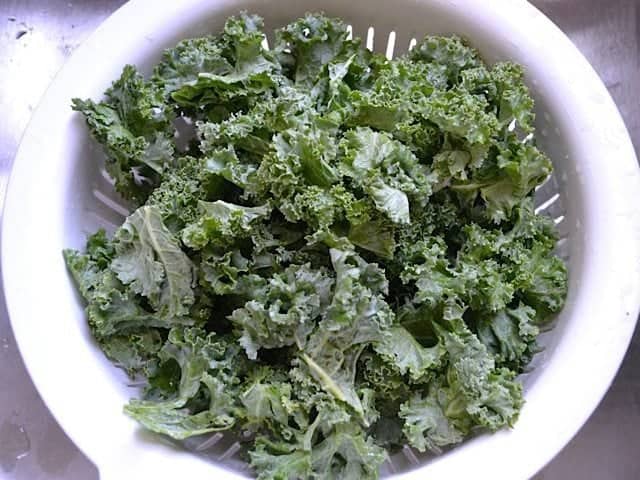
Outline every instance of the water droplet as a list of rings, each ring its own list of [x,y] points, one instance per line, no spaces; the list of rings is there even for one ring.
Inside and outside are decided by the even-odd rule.
[[[30,440],[24,427],[9,421],[6,419],[0,428],[0,468],[6,472],[10,472],[14,470],[18,461],[28,455],[31,447]]]

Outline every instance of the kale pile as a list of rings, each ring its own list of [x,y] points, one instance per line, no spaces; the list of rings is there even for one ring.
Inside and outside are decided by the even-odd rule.
[[[349,39],[342,21],[311,14],[276,31],[271,50],[263,47],[262,19],[245,13],[229,19],[220,35],[186,40],[166,52],[148,80],[128,65],[100,102],[75,99],[74,104],[107,154],[106,167],[119,193],[135,210],[111,237],[101,230],[89,238],[85,252],[64,251],[66,262],[86,303],[89,328],[106,355],[133,377],[144,377],[148,384],[141,399],[131,400],[124,411],[148,429],[179,439],[221,430],[244,433],[250,463],[260,479],[374,479],[387,455],[404,444],[435,453],[479,429],[493,431],[514,424],[524,400],[517,377],[533,356],[540,326],[562,308],[568,285],[564,263],[552,254],[557,238],[552,221],[533,213],[532,191],[551,174],[551,162],[535,146],[532,105],[520,66],[506,62],[488,66],[459,37],[426,37],[410,52],[391,61],[364,48],[359,39]]]

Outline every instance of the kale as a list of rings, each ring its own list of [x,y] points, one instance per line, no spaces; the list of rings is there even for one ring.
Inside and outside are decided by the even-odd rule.
[[[493,431],[515,424],[524,399],[518,378],[537,350],[536,339],[542,326],[564,306],[568,277],[564,263],[553,254],[557,236],[552,221],[533,212],[533,191],[552,173],[551,161],[535,146],[533,106],[520,66],[507,62],[486,66],[478,52],[457,37],[425,37],[410,53],[390,61],[365,49],[340,20],[312,13],[276,31],[272,50],[263,47],[262,19],[243,13],[228,20],[221,34],[186,40],[166,52],[148,80],[128,65],[100,102],[75,99],[72,107],[83,114],[93,137],[105,148],[107,169],[118,192],[136,208],[111,237],[102,230],[89,237],[85,252],[65,250],[66,263],[85,302],[89,327],[108,358],[131,375],[149,380],[141,399],[132,399],[124,411],[150,430],[178,439],[215,431],[251,432],[248,457],[259,479],[375,479],[388,451],[405,444],[436,453],[479,429]],[[188,149],[177,147],[179,121],[194,126]]]

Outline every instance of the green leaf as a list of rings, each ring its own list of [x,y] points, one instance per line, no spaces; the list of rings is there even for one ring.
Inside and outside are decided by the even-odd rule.
[[[471,94],[461,89],[455,89],[444,91],[436,91],[429,98],[422,112],[425,118],[437,125],[442,131],[465,139],[472,144],[487,144],[498,131],[498,123],[494,115],[487,113],[488,105],[486,100],[482,97]]]
[[[446,413],[448,417],[470,416],[473,421],[494,431],[507,425],[513,425],[523,404],[521,384],[514,381],[515,375],[511,370],[495,367],[495,361],[486,348],[466,326],[460,318],[455,318],[447,326],[452,330],[434,325],[443,344],[448,353],[450,365],[447,372],[447,379],[449,386]]]
[[[396,245],[393,228],[385,222],[379,221],[368,221],[351,225],[348,236],[349,241],[355,245],[364,249],[372,252],[384,258],[392,258]]]
[[[391,221],[402,224],[405,223],[410,223],[409,202],[405,193],[400,190],[389,186],[381,182],[377,182],[370,187],[370,193],[377,208],[381,211],[387,214]]]
[[[462,39],[456,36],[445,37],[437,36],[425,36],[423,40],[416,45],[410,52],[410,58],[415,61],[421,61],[431,63],[443,67],[450,85],[458,82],[460,73],[468,69],[475,68],[482,65],[481,61],[477,52],[472,48],[466,45]]]
[[[352,252],[331,249],[332,262],[337,276],[332,300],[327,309],[324,317],[305,345],[301,357],[306,364],[310,375],[315,378],[321,387],[338,400],[351,406],[355,412],[367,424],[364,408],[355,384],[356,365],[364,347],[368,344],[381,341],[385,336],[393,318],[393,313],[380,293],[387,290],[387,282],[383,272],[374,264],[369,264]]]
[[[400,407],[399,417],[405,421],[403,431],[410,445],[422,452],[429,450],[436,453],[441,453],[441,447],[459,443],[463,440],[467,432],[459,430],[445,414],[438,398],[442,392],[437,383],[430,387],[428,395],[424,397],[418,393]]]
[[[248,386],[243,391],[241,395],[241,401],[246,409],[246,416],[250,422],[259,424],[262,422],[275,423],[281,426],[287,426],[289,419],[289,413],[286,407],[291,401],[291,385],[284,379],[278,379],[275,371],[266,367],[256,369],[248,382]]]
[[[240,343],[250,359],[256,359],[258,350],[262,348],[270,349],[296,345],[301,349],[305,344],[308,336],[314,328],[318,318],[329,302],[333,280],[324,269],[314,269],[308,264],[303,265],[291,265],[281,273],[275,274],[264,283],[259,295],[246,302],[243,307],[233,311],[229,318],[238,330]]]
[[[163,52],[162,60],[154,70],[153,81],[162,88],[168,94],[197,79],[199,73],[203,72],[221,75],[231,71],[232,67],[228,60],[222,56],[222,47],[214,36],[182,40],[173,48],[168,49]]]
[[[158,187],[152,192],[145,205],[157,208],[164,224],[172,233],[179,235],[180,231],[188,224],[196,221],[199,215],[198,201],[206,198],[206,200],[218,198],[225,190],[222,179],[207,170],[206,164],[202,159],[191,157],[183,157],[178,160],[176,168],[166,173]]]
[[[309,478],[311,474],[311,457],[309,452],[299,449],[294,446],[288,444],[280,445],[276,445],[262,437],[258,437],[255,442],[256,447],[249,452],[252,468],[258,473],[258,480],[296,480],[302,478]]]
[[[132,400],[125,408],[125,413],[135,419],[148,429],[178,439],[182,439],[214,431],[227,430],[235,424],[235,412],[237,408],[235,396],[237,379],[235,375],[241,372],[237,360],[238,350],[212,334],[205,335],[203,330],[195,328],[174,328],[169,333],[167,341],[158,354],[160,362],[176,362],[180,370],[179,386],[175,397],[166,399]],[[190,405],[201,390],[206,392],[210,402],[205,409],[194,409]]]
[[[384,133],[375,132],[368,128],[359,128],[347,132],[341,144],[342,158],[341,168],[342,173],[363,189],[372,199],[379,210],[384,213],[395,223],[410,223],[408,194],[419,204],[425,203],[431,192],[431,179],[425,166],[421,165],[413,153],[401,143]]]
[[[222,148],[210,151],[207,155],[205,166],[206,171],[216,174],[230,182],[241,188],[249,189],[254,180],[257,166],[250,163],[240,161],[233,147],[230,146],[223,149]]]
[[[262,47],[261,19],[254,15],[243,14],[237,17],[230,17],[227,21],[222,35],[218,38],[181,44],[176,51],[166,53],[164,63],[156,73],[156,81],[162,83],[167,72],[172,81],[169,85],[171,99],[182,107],[193,108],[212,105],[220,106],[226,105],[231,113],[248,98],[263,96],[276,86],[275,75],[280,66],[274,60],[272,53]]]
[[[423,347],[406,329],[401,326],[394,326],[389,330],[389,335],[384,337],[381,342],[375,345],[375,351],[384,357],[396,367],[401,374],[409,373],[412,380],[418,381],[430,372],[440,367],[445,351],[439,344],[430,348]]]
[[[483,316],[479,321],[477,327],[479,339],[495,354],[498,361],[503,362],[516,362],[522,358],[528,359],[527,351],[535,346],[535,339],[540,331],[534,322],[535,309],[522,304],[517,308],[500,311],[492,316]]]
[[[306,16],[276,31],[276,42],[274,49],[279,57],[280,63],[292,70],[292,76],[296,83],[302,83],[308,85],[313,84],[323,67],[334,59],[344,47],[347,35],[346,25],[338,19],[331,19],[321,15],[306,14]]]
[[[154,371],[155,365],[155,358],[162,345],[162,339],[158,330],[154,329],[147,329],[125,335],[116,335],[103,339],[100,344],[106,356],[117,366],[126,371],[128,375],[132,378],[139,374],[148,375]]]
[[[171,123],[173,116],[171,109],[165,102],[159,89],[145,81],[133,66],[126,65],[121,76],[106,93],[106,99],[102,102],[96,103],[91,100],[73,99],[73,109],[83,114],[92,135],[104,148],[107,155],[106,168],[115,182],[115,188],[122,196],[136,204],[142,204],[153,188],[158,185],[163,173],[172,165],[174,149]]]
[[[188,307],[194,303],[193,285],[194,281],[194,265],[181,249],[177,240],[163,224],[158,209],[145,206],[135,211],[115,234],[114,241],[116,252],[110,267],[125,285],[129,285],[133,291],[146,297],[156,312],[171,317],[186,315],[189,311]]]
[[[207,410],[192,415],[188,410],[176,408],[168,404],[149,402],[131,401],[124,409],[125,413],[137,421],[147,429],[157,433],[163,434],[178,440],[183,440],[192,436],[201,435],[212,432],[227,430],[233,426],[233,420],[228,417],[220,417]]]
[[[370,478],[378,478],[378,470],[380,466],[387,458],[386,452],[375,444],[370,438],[366,438],[364,433],[349,426],[338,426],[332,434],[328,436],[312,450],[311,459],[314,476],[321,479],[328,479],[339,478],[351,480]]]
[[[252,223],[269,216],[270,210],[268,205],[256,207],[246,207],[218,200],[214,202],[199,201],[201,216],[199,220],[187,226],[182,233],[182,240],[187,247],[198,250],[210,244],[214,245],[223,246],[239,238],[246,238],[251,233]]]
[[[203,257],[200,268],[201,276],[201,282],[210,288],[215,295],[225,295],[236,292],[239,286],[238,283],[242,273],[249,271],[249,262],[238,249],[228,251],[223,254],[218,254],[214,252],[207,252]]]
[[[193,324],[193,320],[187,317],[180,318],[156,315],[141,305],[139,297],[129,288],[123,284],[109,266],[115,254],[115,249],[113,245],[106,237],[104,231],[100,231],[88,239],[87,246],[87,254],[82,254],[73,250],[64,250],[64,258],[68,268],[82,296],[87,303],[86,310],[89,324],[93,333],[99,341],[104,342],[106,338],[118,334],[127,335],[148,327],[171,328],[172,326]]]

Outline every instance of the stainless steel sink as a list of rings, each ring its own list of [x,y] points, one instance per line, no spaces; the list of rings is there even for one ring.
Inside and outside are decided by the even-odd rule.
[[[4,190],[18,142],[34,108],[54,75],[74,49],[113,11],[122,4],[124,0],[0,0],[0,156],[0,199],[4,198]],[[45,479],[95,480],[99,477],[94,466],[76,449],[51,416],[32,385],[18,352],[10,329],[4,304],[0,297],[0,461],[0,479],[34,480]],[[640,152],[640,106],[637,89],[640,84],[640,0],[536,0],[532,1],[566,32],[589,60],[604,81],[623,114],[637,151]],[[572,442],[538,475],[536,479],[633,480],[640,477],[640,336],[636,334],[618,376],[598,409]],[[82,388],[82,379],[78,379],[78,388]]]

